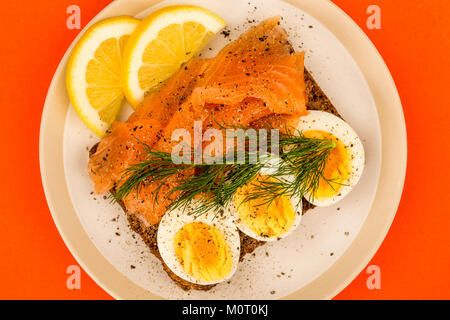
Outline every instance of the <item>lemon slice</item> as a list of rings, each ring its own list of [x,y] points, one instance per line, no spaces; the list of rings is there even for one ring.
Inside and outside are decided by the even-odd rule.
[[[124,92],[129,103],[135,108],[143,99],[146,92],[157,87],[177,71],[183,63],[192,58],[205,44],[211,37],[226,25],[224,21],[206,9],[194,6],[180,6],[166,7],[155,12],[142,21],[132,34],[125,49],[122,70]]]
[[[66,83],[70,101],[81,118],[93,132],[102,137],[116,118],[124,99],[121,77],[121,62],[125,45],[130,35],[141,21],[127,16],[122,16],[101,21],[88,29],[75,46],[68,63],[66,79]]]

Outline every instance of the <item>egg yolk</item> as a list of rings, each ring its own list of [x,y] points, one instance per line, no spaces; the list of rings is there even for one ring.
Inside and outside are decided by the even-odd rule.
[[[257,235],[266,238],[270,238],[279,236],[288,231],[293,226],[295,219],[295,212],[290,197],[284,195],[276,198],[271,203],[264,203],[265,201],[258,199],[254,199],[246,201],[247,196],[264,181],[269,181],[275,179],[268,176],[258,175],[253,181],[242,187],[236,192],[234,200],[239,216],[240,222],[245,225]]]
[[[314,199],[326,199],[332,197],[337,194],[341,188],[347,181],[351,172],[351,159],[349,151],[343,143],[336,137],[332,134],[324,131],[314,130],[303,132],[303,135],[308,138],[315,139],[326,139],[334,141],[336,143],[336,147],[331,152],[327,160],[323,175],[324,177],[320,179],[319,186],[314,195]]]
[[[232,257],[230,249],[222,233],[218,228],[202,222],[192,222],[182,227],[176,234],[174,239],[175,253],[178,260],[186,273],[187,273],[197,280],[211,282],[223,279],[230,274],[232,267]]]

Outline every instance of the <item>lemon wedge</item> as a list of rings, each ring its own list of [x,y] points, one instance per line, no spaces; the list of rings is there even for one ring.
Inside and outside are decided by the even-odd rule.
[[[132,34],[126,46],[122,65],[123,85],[125,95],[129,103],[135,108],[142,102],[145,93],[157,87],[176,72],[182,65],[200,51],[209,39],[226,25],[224,21],[208,10],[194,6],[178,5],[163,8],[151,14],[143,20]]]
[[[89,28],[75,46],[69,59],[66,77],[66,84],[70,100],[74,108],[86,125],[99,136],[102,137],[116,118],[124,100],[121,71],[123,54],[126,43],[130,35],[141,21],[131,17],[123,16],[101,21]]]

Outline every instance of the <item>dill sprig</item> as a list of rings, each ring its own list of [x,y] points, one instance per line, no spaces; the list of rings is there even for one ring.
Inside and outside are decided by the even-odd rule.
[[[123,183],[116,189],[113,195],[112,195],[115,201],[120,201],[134,191],[135,191],[138,196],[142,188],[147,184],[157,183],[159,185],[154,192],[154,201],[157,201],[160,189],[169,178],[190,170],[195,166],[187,165],[174,165],[170,154],[168,153],[159,151],[149,146],[141,141],[137,141],[144,145],[146,157],[143,161],[133,165],[124,170],[122,174],[122,179]]]
[[[161,188],[169,178],[195,170],[195,174],[186,174],[183,179],[178,179],[166,196],[174,196],[175,200],[169,205],[169,210],[180,209],[186,209],[194,200],[199,201],[203,204],[191,209],[191,214],[200,215],[211,210],[220,210],[232,200],[237,190],[253,181],[263,168],[267,167],[267,162],[261,160],[254,164],[248,161],[251,155],[249,151],[246,151],[246,162],[242,164],[230,164],[225,162],[220,164],[199,164],[177,165],[172,162],[171,154],[159,151],[140,141],[145,147],[145,158],[142,162],[135,164],[124,170],[121,184],[113,195],[115,201],[120,201],[132,192],[136,192],[137,196],[145,185],[156,183],[157,187],[153,192],[154,201],[157,202]],[[265,204],[269,203],[278,197],[284,195],[301,199],[306,195],[313,196],[319,186],[320,179],[324,179],[331,185],[332,180],[326,180],[323,174],[328,157],[336,145],[334,141],[326,139],[315,139],[307,138],[300,132],[286,133],[280,133],[279,140],[280,151],[278,169],[269,175],[273,178],[258,182],[244,201],[259,199],[258,203]]]
[[[219,164],[202,166],[196,174],[189,177],[174,187],[172,191],[179,194],[177,198],[169,207],[171,210],[179,208],[184,209],[188,207],[191,202],[195,199],[200,201],[203,205],[193,208],[192,214],[200,215],[211,210],[219,210],[225,206],[233,197],[237,190],[253,180],[264,166],[261,162],[256,164]]]
[[[289,133],[283,133],[280,137],[280,147],[282,150],[280,157],[281,161],[276,172],[270,175],[273,179],[266,179],[255,184],[251,194],[247,195],[244,201],[249,201],[258,199],[258,204],[263,205],[268,204],[277,198],[284,195],[291,197],[297,197],[300,201],[306,194],[312,199],[319,187],[322,178],[331,186],[334,180],[325,178],[323,174],[327,161],[332,150],[336,147],[336,143],[332,140],[324,139],[316,139],[306,138],[300,131],[295,134]]]

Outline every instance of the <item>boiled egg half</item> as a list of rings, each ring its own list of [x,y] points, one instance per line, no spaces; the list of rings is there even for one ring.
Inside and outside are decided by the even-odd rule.
[[[291,198],[287,195],[282,195],[277,197],[271,201],[267,201],[267,199],[248,199],[248,195],[262,184],[274,182],[277,178],[260,173],[251,181],[237,190],[234,196],[234,199],[227,209],[235,218],[236,225],[242,232],[255,239],[262,241],[275,241],[285,237],[291,233],[300,223],[302,212],[302,202],[300,198],[296,197]]]
[[[192,283],[203,285],[209,285],[222,282],[231,278],[236,271],[240,255],[240,237],[232,218],[223,211],[217,212],[211,211],[197,217],[191,214],[193,206],[200,206],[201,202],[196,201],[183,210],[175,210],[167,212],[161,220],[158,230],[157,240],[159,251],[164,262],[177,276]]]
[[[360,139],[354,130],[344,121],[338,117],[327,112],[319,111],[311,111],[308,115],[301,118],[297,127],[297,131],[302,133],[305,137],[315,139],[326,139],[334,141],[336,146],[329,154],[323,174],[323,178],[320,179],[318,188],[312,193],[305,195],[305,199],[314,205],[321,207],[332,205],[344,198],[353,188],[358,182],[363,172],[365,163],[365,155],[363,145]]]

